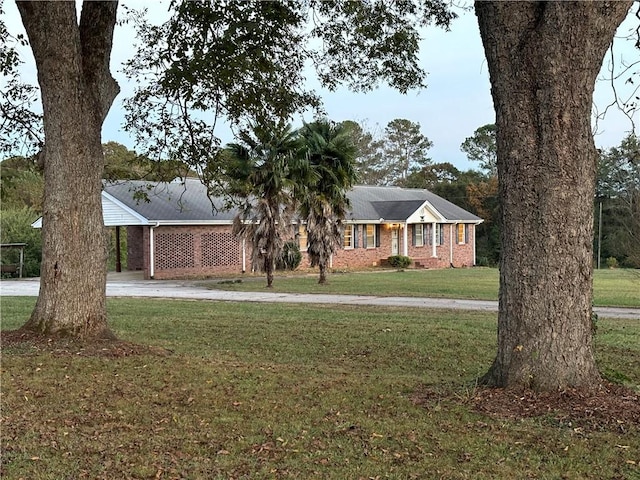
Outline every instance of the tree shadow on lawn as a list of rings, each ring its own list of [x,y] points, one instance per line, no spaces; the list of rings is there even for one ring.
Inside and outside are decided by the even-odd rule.
[[[20,354],[34,354],[49,353],[56,356],[75,356],[117,358],[141,355],[148,355],[167,356],[171,354],[170,350],[160,347],[137,344],[116,339],[97,339],[85,340],[68,337],[52,336],[45,336],[27,329],[14,330],[1,332],[2,350]]]
[[[604,431],[625,434],[636,431],[640,425],[640,395],[627,387],[603,380],[601,384],[590,390],[568,389],[556,392],[535,392],[531,390],[520,390],[477,386],[470,394],[462,395],[458,392],[442,391],[430,386],[423,386],[414,392],[412,399],[414,403],[429,409],[443,401],[468,405],[476,411],[495,419],[514,420],[529,418],[537,418],[556,426],[573,428],[577,433]]]

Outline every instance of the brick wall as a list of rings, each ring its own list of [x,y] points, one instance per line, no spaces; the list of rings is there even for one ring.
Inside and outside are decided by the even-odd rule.
[[[469,225],[468,230],[468,236],[465,243],[458,245],[457,230],[457,224],[443,224],[443,240],[442,244],[436,246],[436,257],[433,256],[432,245],[426,244],[423,247],[411,246],[411,234],[408,238],[409,243],[408,256],[423,267],[432,268],[448,268],[452,263],[454,267],[468,267],[474,265],[474,247],[475,225]],[[452,238],[452,245],[450,242]]]
[[[195,277],[204,277],[224,273],[242,273],[242,260],[241,241],[233,234],[231,225],[220,226],[195,226],[185,227],[161,226],[154,229],[154,245],[155,249],[154,278],[159,279]]]
[[[239,274],[243,273],[242,252],[242,242],[232,233],[230,224],[217,226],[161,226],[154,229],[155,252],[154,271],[154,279],[169,279],[214,276],[218,274]],[[443,225],[443,244],[436,247],[436,257],[432,257],[432,246],[427,244],[421,247],[411,246],[411,229],[408,233],[408,255],[415,261],[428,268],[446,268],[450,266],[450,238],[453,233],[453,263],[454,267],[473,266],[473,237],[475,233],[474,225],[469,227],[469,237],[466,244],[457,245],[457,232],[455,226]],[[363,248],[361,235],[359,235],[357,248],[341,249],[333,256],[332,268],[358,268],[380,266],[391,254],[392,230],[383,224],[380,229],[380,246],[376,248]],[[149,254],[149,227],[127,227],[129,269],[144,269],[146,278],[150,277]],[[398,246],[399,254],[403,254],[404,231],[400,229],[398,237]],[[247,245],[245,255],[245,268],[250,271],[251,248]],[[303,256],[300,268],[310,268],[307,252],[302,252]]]
[[[139,226],[128,226],[126,230],[127,238],[127,270],[133,271],[138,270],[144,270],[144,251],[145,253],[144,242],[143,227]]]
[[[341,249],[334,255],[332,264],[333,268],[357,268],[379,266],[383,260],[387,259],[391,254],[391,230],[384,225],[381,225],[379,230],[380,236],[379,242],[381,246],[363,248],[362,245],[361,231],[358,232],[358,248],[353,248]],[[400,253],[403,249],[400,245]]]

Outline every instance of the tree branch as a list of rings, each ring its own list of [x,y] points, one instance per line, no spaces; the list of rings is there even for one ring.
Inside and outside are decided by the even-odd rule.
[[[83,1],[79,28],[82,54],[82,63],[85,80],[96,101],[96,112],[99,116],[99,122],[102,124],[113,102],[120,90],[119,86],[111,74],[109,65],[112,48],[114,28],[116,21],[116,14],[118,5],[118,1]]]

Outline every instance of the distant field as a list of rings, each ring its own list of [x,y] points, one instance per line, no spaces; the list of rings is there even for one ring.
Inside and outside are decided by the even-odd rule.
[[[170,349],[170,355],[147,354],[115,357],[88,355],[82,350],[44,352],[31,346],[2,348],[1,478],[6,479],[331,479],[584,479],[640,478],[640,426],[611,419],[610,427],[596,429],[557,412],[519,419],[487,415],[474,408],[474,380],[489,368],[496,349],[496,319],[492,313],[370,307],[352,307],[130,299],[108,299],[110,326],[121,339]],[[640,389],[640,324],[636,321],[601,319],[596,338],[598,365],[607,378]],[[2,297],[2,329],[13,329],[25,322],[36,299]]]
[[[499,274],[497,269],[479,268],[428,270],[415,270],[395,271],[391,270],[343,273],[334,273],[329,276],[329,285],[317,285],[317,275],[300,275],[278,276],[274,281],[273,291],[295,293],[330,293],[359,295],[400,296],[497,300],[498,296]],[[594,280],[594,304],[598,306],[615,306],[640,307],[640,270],[613,269],[595,271]],[[208,285],[212,288],[242,291],[256,291],[264,288],[266,283],[263,277],[250,275],[237,284],[226,281],[211,281]]]

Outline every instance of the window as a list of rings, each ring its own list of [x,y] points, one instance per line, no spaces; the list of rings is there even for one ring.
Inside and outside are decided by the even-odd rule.
[[[367,248],[374,248],[376,245],[376,230],[375,225],[371,224],[367,224],[366,227],[366,241],[364,246]]]
[[[306,225],[299,225],[298,227],[298,231],[297,235],[298,239],[298,244],[301,251],[306,251],[308,246],[308,234],[307,230]]]
[[[436,224],[436,236],[435,234],[436,240],[436,245],[442,245],[444,242],[444,233],[443,224]]]
[[[355,247],[354,242],[354,225],[346,225],[344,231],[344,233],[343,248],[347,249]]]
[[[413,245],[416,246],[424,246],[424,228],[423,224],[414,224],[413,227]]]
[[[457,226],[457,238],[458,244],[462,244],[466,243],[466,234],[465,225],[461,223],[460,222]]]

